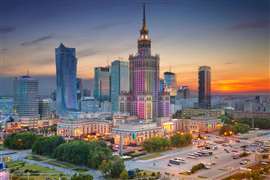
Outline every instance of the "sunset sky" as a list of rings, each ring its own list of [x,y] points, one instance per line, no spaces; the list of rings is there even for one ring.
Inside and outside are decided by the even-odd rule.
[[[198,69],[199,65],[207,65],[212,67],[212,92],[221,94],[234,93],[270,92],[270,61],[269,48],[270,36],[270,5],[268,0],[208,0],[186,0],[142,1],[129,1],[101,0],[97,1],[77,0],[48,0],[44,1],[28,0],[1,0],[0,15],[0,95],[10,91],[10,78],[15,76],[24,75],[28,70],[31,76],[41,78],[40,87],[50,86],[52,90],[55,85],[54,79],[55,71],[55,57],[54,50],[62,41],[67,47],[76,47],[78,60],[78,76],[85,79],[92,79],[94,66],[104,66],[117,59],[127,60],[129,54],[136,53],[137,41],[142,21],[142,3],[146,1],[146,17],[152,43],[152,53],[160,55],[160,65],[161,73],[170,69],[177,74],[178,85],[189,85],[193,91],[197,89]],[[45,81],[46,77],[53,77]]]

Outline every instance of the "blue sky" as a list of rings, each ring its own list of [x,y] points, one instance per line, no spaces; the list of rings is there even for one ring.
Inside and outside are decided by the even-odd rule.
[[[78,76],[87,79],[93,78],[93,67],[107,65],[113,60],[119,58],[127,60],[129,54],[136,53],[136,44],[142,19],[142,2],[146,3],[147,22],[152,40],[153,53],[159,54],[161,58],[161,73],[170,68],[179,75],[178,79],[180,85],[188,85],[196,90],[197,77],[196,73],[199,65],[210,65],[213,70],[213,87],[219,91],[228,88],[226,83],[237,82],[253,83],[256,87],[260,84],[259,90],[263,91],[267,90],[269,81],[269,0],[231,0],[184,0],[150,1],[118,1],[56,0],[39,1],[35,0],[1,0],[0,13],[0,82],[5,78],[21,75],[29,71],[32,75],[44,78],[54,76],[55,72],[54,61],[54,49],[61,41],[67,46],[76,48],[79,61],[78,68]],[[10,88],[9,84],[0,93],[5,94]],[[50,90],[54,88],[53,77]],[[236,79],[236,75],[242,76]],[[236,84],[228,84],[232,87]],[[254,91],[253,87],[249,89]]]

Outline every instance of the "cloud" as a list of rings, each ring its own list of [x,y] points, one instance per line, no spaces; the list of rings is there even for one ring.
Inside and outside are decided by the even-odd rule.
[[[115,23],[108,23],[102,24],[92,27],[92,30],[100,31],[105,30],[118,26],[129,24],[131,22],[119,22]]]
[[[268,20],[262,20],[264,21],[259,21],[247,22],[239,23],[234,25],[230,27],[230,29],[235,30],[243,30],[256,29],[260,29],[269,28],[270,26],[270,21]]]
[[[99,51],[101,50],[95,49],[86,49],[78,51],[77,56],[80,58],[84,57],[93,56],[101,52]]]
[[[11,26],[0,26],[0,34],[5,34],[13,32],[17,29],[16,28]]]
[[[8,51],[8,49],[6,48],[0,48],[0,53],[4,53]]]
[[[31,46],[44,41],[54,38],[53,37],[52,35],[46,35],[48,36],[43,36],[36,39],[30,41],[26,41],[21,43],[21,46]]]

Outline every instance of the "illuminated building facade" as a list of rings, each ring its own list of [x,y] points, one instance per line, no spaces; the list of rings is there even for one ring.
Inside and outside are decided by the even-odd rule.
[[[145,12],[145,6],[143,12],[143,23],[142,27],[140,31],[140,36],[138,40],[138,52],[134,55],[130,55],[129,58],[130,83],[130,98],[126,98],[127,100],[131,100],[131,103],[125,103],[128,105],[130,104],[130,114],[138,116],[138,118],[148,120],[156,119],[158,116],[158,110],[159,82],[159,56],[157,55],[153,56],[151,53],[151,42],[148,31],[146,23]]]

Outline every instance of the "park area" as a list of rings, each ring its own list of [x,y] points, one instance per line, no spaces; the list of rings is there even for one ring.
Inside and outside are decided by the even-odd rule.
[[[32,180],[47,180],[48,178],[52,180],[58,180],[60,176],[62,180],[63,179],[65,179],[69,178],[65,175],[52,169],[36,165],[26,163],[22,161],[9,161],[11,162],[7,162],[6,164],[10,172],[10,176],[12,180],[25,180],[23,179]]]

